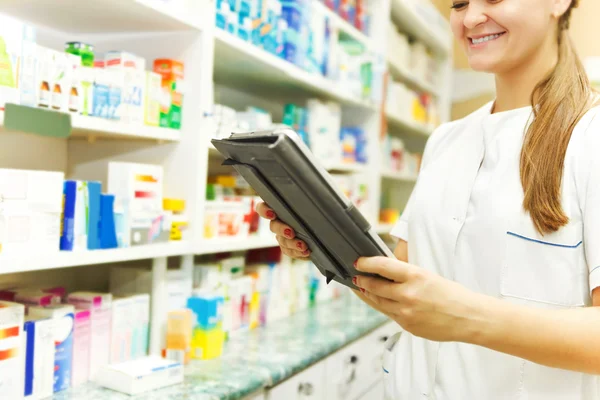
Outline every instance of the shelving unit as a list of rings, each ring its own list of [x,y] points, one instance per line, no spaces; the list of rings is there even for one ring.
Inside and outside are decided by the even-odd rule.
[[[424,136],[428,136],[432,133],[432,129],[426,125],[411,121],[407,119],[394,114],[388,111],[386,115],[387,120],[390,125],[395,127],[403,131],[404,133],[408,134]]]
[[[375,231],[379,234],[381,235],[385,234],[389,234],[394,227],[394,224],[379,224],[375,227]]]
[[[184,61],[187,91],[184,96],[182,129],[178,130],[142,126],[134,127],[118,122],[73,115],[71,136],[89,140],[61,140],[2,129],[4,114],[0,112],[0,168],[41,169],[63,171],[68,178],[106,180],[105,166],[109,160],[161,164],[164,169],[166,196],[185,199],[191,225],[187,241],[108,250],[0,256],[0,275],[85,265],[98,265],[140,260],[152,260],[152,310],[151,353],[158,354],[161,349],[161,338],[165,315],[167,257],[180,257],[182,268],[191,272],[194,256],[225,252],[236,252],[278,246],[274,237],[253,237],[246,239],[204,240],[204,219],[206,179],[210,172],[209,156],[217,153],[207,139],[211,129],[203,116],[212,110],[216,85],[226,84],[255,98],[277,103],[282,110],[284,100],[299,102],[312,97],[338,102],[342,107],[342,123],[361,126],[368,135],[368,165],[338,164],[325,166],[329,171],[350,174],[363,174],[368,177],[370,199],[379,199],[383,180],[415,181],[413,177],[399,177],[381,169],[379,142],[382,114],[382,106],[352,93],[346,87],[320,75],[310,73],[231,34],[215,27],[214,2],[207,0],[187,1],[187,10],[170,7],[161,0],[0,0],[0,11],[38,27],[38,39],[45,45],[60,51],[66,41],[78,40],[93,43],[98,53],[118,49],[132,52],[149,61],[162,56]],[[374,12],[371,35],[366,35],[318,2],[313,0],[316,12],[326,13],[339,36],[353,38],[379,59],[384,60],[385,26],[391,16],[414,37],[424,42],[446,61],[442,70],[439,88],[417,79],[408,71],[392,67],[392,73],[418,89],[435,94],[441,106],[443,122],[448,120],[450,103],[450,39],[446,40],[409,0],[378,0],[370,7]],[[387,113],[387,122],[402,133],[425,138],[432,132],[430,128]],[[387,233],[392,227],[378,224],[379,204],[376,200],[366,216],[379,233]]]
[[[395,181],[404,182],[408,182],[413,183],[417,181],[417,176],[415,175],[408,175],[408,174],[395,171],[391,171],[385,170],[381,173],[383,179],[391,180]]]
[[[437,97],[439,97],[438,90],[431,84],[425,81],[418,78],[412,73],[404,67],[396,64],[391,61],[388,61],[388,67],[393,77],[398,80],[417,90],[425,92]]]
[[[342,104],[361,107],[370,110],[376,110],[376,105],[369,101],[354,96],[348,91],[336,83],[322,76],[305,71],[296,66],[225,31],[215,28],[214,33],[215,42],[214,67],[214,74],[215,80],[233,85],[240,90],[253,92],[258,90],[262,92],[275,91],[289,93],[294,91],[338,101]]]
[[[91,33],[154,32],[197,30],[201,30],[201,25],[191,11],[170,7],[160,0],[110,0],[94,1],[62,0],[1,0],[0,5],[2,13],[27,21],[34,25],[72,33]]]

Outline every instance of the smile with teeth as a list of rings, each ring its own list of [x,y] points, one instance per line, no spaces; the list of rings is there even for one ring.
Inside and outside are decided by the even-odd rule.
[[[472,38],[471,41],[472,44],[479,44],[494,40],[503,35],[505,33],[498,33],[500,34],[495,34],[475,39],[476,38]]]

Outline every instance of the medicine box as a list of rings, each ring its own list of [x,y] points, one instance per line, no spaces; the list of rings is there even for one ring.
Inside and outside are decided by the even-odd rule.
[[[74,308],[72,305],[51,305],[46,307],[38,306],[33,306],[29,308],[29,316],[39,318],[52,318],[54,322],[53,331],[53,338],[55,346],[54,373],[54,393],[68,389],[71,385],[73,352]]]
[[[162,76],[162,88],[160,118],[160,126],[175,129],[180,129],[182,118],[182,108],[184,85],[184,66],[182,62],[171,59],[158,59],[154,61],[154,71]]]
[[[16,20],[0,14],[0,106],[0,110],[4,109],[6,103],[11,103],[18,104],[19,100],[18,77],[19,65],[22,49],[22,40],[23,24]]]
[[[39,400],[52,396],[54,389],[54,376],[55,354],[54,331],[54,320],[51,318],[37,318],[29,316],[26,320],[24,325],[25,345],[25,390],[24,394],[26,399]]]
[[[0,301],[0,386],[2,389],[2,397],[8,399],[22,399],[24,392],[24,380],[25,352],[23,346],[24,305],[8,302]]]
[[[90,369],[90,379],[93,380],[100,369],[109,363],[110,357],[110,349],[112,304],[112,295],[107,293],[85,292],[74,292],[69,295],[67,299],[68,303],[73,305],[78,309],[90,310],[91,314],[91,327],[92,331],[91,340]]]
[[[81,385],[89,380],[90,366],[91,342],[91,314],[90,310],[76,310],[74,314],[73,350],[72,386],[75,387]]]
[[[144,95],[144,124],[151,126],[158,126],[160,121],[160,98],[162,89],[161,86],[162,79],[161,75],[151,71],[146,71],[145,75],[146,81],[146,85]]]
[[[132,356],[133,334],[133,327],[135,322],[135,311],[133,299],[128,297],[119,297],[113,298],[112,305],[111,340],[111,349],[110,364],[117,364],[131,360]]]
[[[169,360],[163,359],[157,356],[150,356],[116,365],[104,366],[99,372],[96,381],[96,383],[107,388],[130,395],[135,395],[183,382],[183,368],[182,364]]]
[[[163,189],[163,170],[161,166],[155,165],[118,162],[110,162],[108,166],[108,186],[107,190],[115,195],[115,209],[123,209],[123,245],[127,247],[133,245],[137,245],[169,241],[171,221],[162,209]]]
[[[57,245],[60,235],[60,221],[62,209],[62,190],[64,174],[60,172],[53,172],[26,170],[0,169],[0,196],[3,210],[0,214],[0,254],[13,252],[18,253],[30,252],[33,248],[37,252],[47,252],[58,251]]]

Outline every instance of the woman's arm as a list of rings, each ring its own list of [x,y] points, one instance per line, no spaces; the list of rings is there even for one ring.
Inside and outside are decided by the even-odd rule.
[[[593,307],[559,310],[543,310],[517,305],[482,295],[478,310],[471,320],[470,334],[464,338],[464,341],[523,358],[547,366],[596,374],[600,374],[600,308]],[[600,303],[600,293],[596,290],[593,296],[594,304]]]
[[[356,285],[364,290],[362,295],[376,308],[392,318],[406,330],[417,336],[436,341],[456,341],[474,344],[519,357],[547,366],[596,374],[600,374],[600,307],[590,307],[574,309],[554,310],[527,307],[471,291],[456,283],[424,269],[404,262],[381,257],[360,258],[356,267],[361,271],[378,274],[391,280],[360,276]],[[600,292],[594,291],[593,304],[600,304]]]

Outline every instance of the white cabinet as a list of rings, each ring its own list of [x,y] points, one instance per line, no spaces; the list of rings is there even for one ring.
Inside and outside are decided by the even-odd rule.
[[[325,387],[326,383],[325,370],[325,361],[321,361],[313,366],[287,380],[268,391],[266,397],[267,400],[321,400],[326,399],[325,394],[326,392]]]
[[[383,400],[384,393],[382,364],[383,348],[386,339],[402,329],[394,322],[389,322],[363,337],[341,349],[313,366],[270,389],[266,393],[265,400]]]
[[[384,400],[384,386],[383,381],[380,380],[374,385],[365,393],[358,399],[360,400]]]

